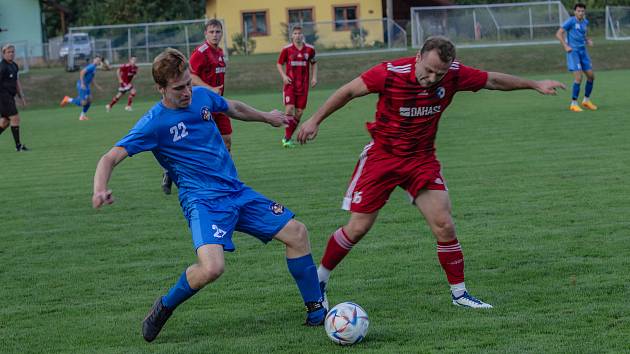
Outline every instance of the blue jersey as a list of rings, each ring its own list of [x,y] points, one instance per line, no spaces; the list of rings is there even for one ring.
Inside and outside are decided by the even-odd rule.
[[[204,87],[193,87],[191,104],[187,108],[169,109],[160,102],[148,111],[136,124],[125,137],[114,145],[125,148],[130,157],[142,151],[152,151],[157,160],[169,173],[179,190],[180,202],[183,208],[195,201],[213,199],[239,192],[244,188],[244,184],[238,179],[236,169],[219,131],[211,116],[211,112],[227,112],[228,104],[224,98]]]
[[[574,15],[562,24],[562,28],[566,31],[567,35],[567,43],[571,48],[576,49],[585,47],[586,41],[588,21],[586,18],[579,22]]]
[[[93,63],[88,65],[84,68],[85,72],[83,79],[83,82],[88,89],[90,85],[93,80],[97,68],[95,64],[94,65]],[[81,86],[81,79],[79,78],[77,82],[77,86]]]

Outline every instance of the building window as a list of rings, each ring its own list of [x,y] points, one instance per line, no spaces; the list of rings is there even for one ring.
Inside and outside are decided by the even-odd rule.
[[[307,9],[290,9],[288,10],[288,14],[289,24],[302,24],[306,22],[313,22],[313,10],[314,9],[311,8]]]
[[[357,28],[358,26],[357,22],[358,16],[357,6],[344,6],[342,7],[334,7],[334,27],[336,31],[349,30],[353,28]]]
[[[259,11],[255,12],[242,12],[243,26],[243,32],[248,34],[248,36],[264,36],[268,35],[267,15],[267,11]]]

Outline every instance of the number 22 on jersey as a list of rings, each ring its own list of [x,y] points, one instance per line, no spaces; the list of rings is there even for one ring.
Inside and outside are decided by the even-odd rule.
[[[173,142],[176,142],[186,137],[188,134],[187,128],[183,122],[179,122],[176,126],[172,126],[170,129],[170,132],[173,136]]]

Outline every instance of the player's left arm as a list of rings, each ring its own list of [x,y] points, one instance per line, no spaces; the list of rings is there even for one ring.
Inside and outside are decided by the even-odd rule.
[[[20,81],[18,76],[18,79],[16,80],[17,92],[18,97],[20,98],[23,106],[26,106],[26,102],[25,98]]]
[[[311,80],[311,87],[315,87],[316,86],[318,81],[317,78],[317,68],[318,68],[316,60],[310,63],[311,67],[311,71],[312,75]]]
[[[494,90],[507,91],[527,89],[535,90],[542,94],[549,95],[555,95],[558,88],[566,89],[565,85],[557,81],[551,80],[544,80],[536,81],[523,78],[503,73],[493,72],[488,72],[488,78],[484,87],[485,89]]]
[[[275,109],[269,112],[260,111],[240,101],[234,100],[227,100],[228,108],[226,114],[233,118],[244,121],[255,121],[264,122],[276,127],[289,124],[293,118],[289,118],[283,113]]]

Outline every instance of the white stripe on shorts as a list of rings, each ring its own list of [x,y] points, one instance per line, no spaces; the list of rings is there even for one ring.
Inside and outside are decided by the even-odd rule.
[[[360,156],[359,165],[355,174],[348,188],[342,203],[342,210],[350,210],[352,199],[352,195],[353,193],[359,178],[361,176],[363,168],[367,160],[367,154],[370,149],[375,143],[373,141],[365,146]]]

